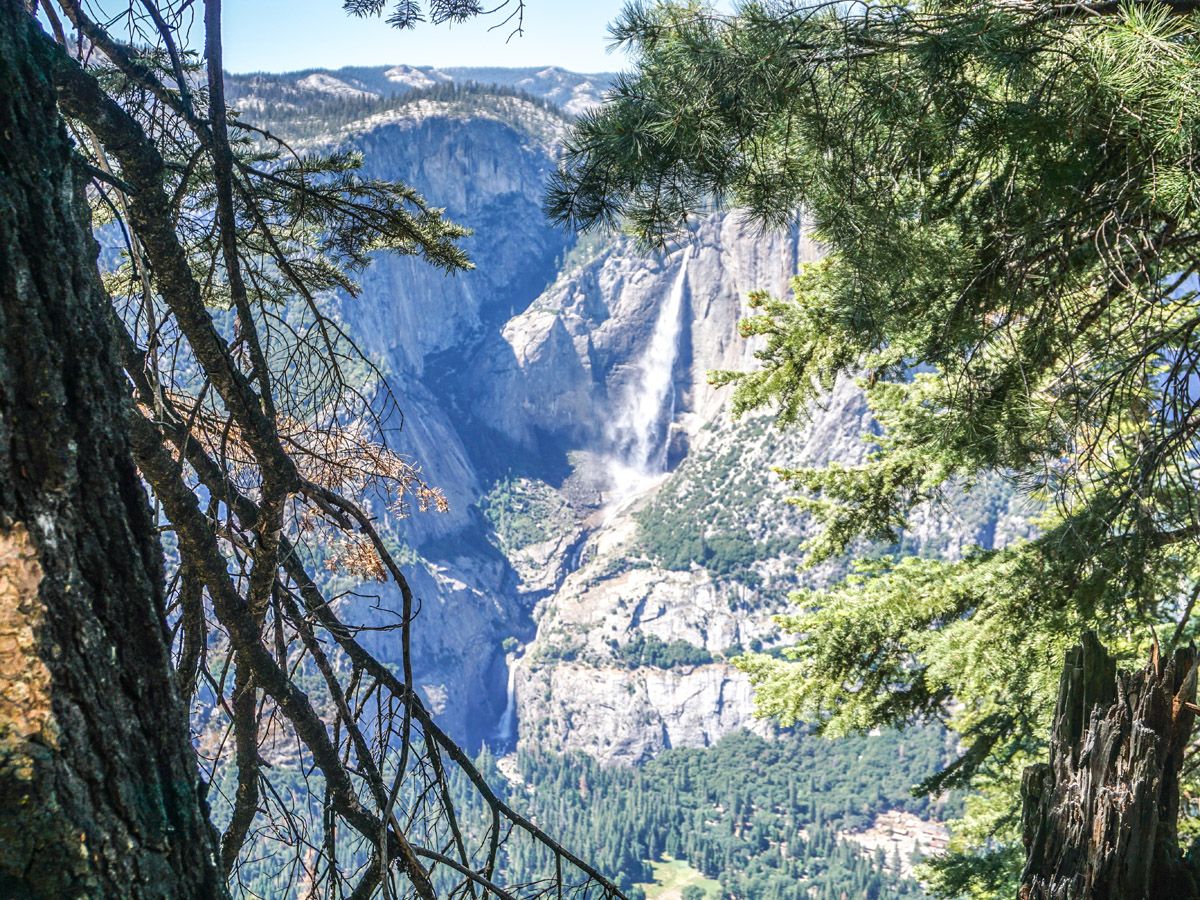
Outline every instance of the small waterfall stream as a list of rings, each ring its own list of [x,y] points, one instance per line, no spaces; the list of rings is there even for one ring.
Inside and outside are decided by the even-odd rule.
[[[516,674],[516,657],[510,657],[508,661],[508,668],[506,692],[506,703],[496,730],[496,751],[502,751],[510,750],[516,737],[516,700],[515,696]]]
[[[607,498],[610,512],[666,472],[670,426],[675,414],[674,368],[678,357],[688,270],[692,249],[689,244],[679,254],[678,268],[668,294],[659,309],[650,338],[624,386],[616,412],[607,433],[611,449],[607,462],[610,490]],[[516,656],[509,654],[505,705],[490,742],[494,751],[500,754],[513,751],[517,736],[516,679]],[[576,565],[587,536],[584,532],[569,550],[576,555]]]
[[[613,498],[619,500],[636,492],[648,482],[666,471],[669,427],[674,417],[674,398],[673,371],[678,355],[687,272],[691,249],[690,244],[682,250],[677,274],[665,302],[661,306],[650,340],[625,388],[610,434],[614,450],[608,464]]]

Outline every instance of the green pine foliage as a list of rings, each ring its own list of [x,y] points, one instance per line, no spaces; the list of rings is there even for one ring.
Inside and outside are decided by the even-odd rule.
[[[423,105],[436,104],[446,110],[459,113],[484,112],[504,116],[507,111],[496,98],[506,98],[535,109],[557,123],[564,123],[570,120],[555,104],[516,88],[503,85],[480,84],[470,80],[442,82],[426,87],[378,96],[369,92],[328,94],[300,90],[292,83],[306,73],[301,72],[285,76],[264,73],[241,76],[232,83],[231,104],[249,114],[261,127],[290,140],[322,140],[357,122],[390,113],[418,112]]]
[[[1200,589],[1200,518],[1195,501],[1200,441],[1200,254],[1200,11],[1184,0],[1068,5],[924,2],[894,8],[747,2],[725,16],[696,3],[632,3],[613,29],[636,63],[608,104],[578,125],[550,200],[553,213],[580,226],[622,223],[650,244],[662,244],[692,217],[719,203],[735,205],[766,226],[784,226],[802,215],[828,254],[800,271],[787,298],[755,294],[742,335],[757,342],[760,367],[751,373],[714,373],[715,383],[733,385],[736,411],[773,407],[784,425],[803,421],[810,405],[842,377],[858,377],[881,431],[862,464],[779,470],[820,526],[807,545],[809,563],[860,555],[851,575],[830,589],[802,592],[780,625],[799,639],[783,657],[751,656],[741,663],[757,685],[760,710],[786,721],[810,721],[835,734],[933,719],[946,721],[963,736],[963,755],[927,787],[970,784],[974,788],[953,854],[938,864],[935,884],[946,895],[1011,895],[1019,863],[1018,784],[1022,765],[1042,756],[1063,652],[1088,627],[1130,660],[1145,651],[1155,627],[1169,644],[1192,638],[1191,600]],[[997,479],[1042,510],[1036,535],[950,561],[862,553],[862,547],[894,544],[915,510],[965,486]]]
[[[748,449],[753,444],[759,459],[767,459],[777,447],[767,419],[748,417],[703,449],[690,453],[659,491],[636,514],[640,547],[652,561],[672,570],[687,571],[695,564],[718,578],[782,597],[783,591],[763,577],[755,564],[793,548],[802,520],[780,504],[777,515],[763,515],[763,510],[782,500],[777,477],[766,468],[751,461]]]
[[[614,649],[618,663],[632,669],[648,666],[653,668],[668,669],[683,666],[692,666],[712,663],[714,659],[711,653],[706,649],[681,640],[664,641],[656,636],[638,632],[626,643],[619,645],[615,639],[610,641],[610,645]]]
[[[949,751],[947,732],[937,727],[902,732],[890,731],[833,742],[802,734],[785,734],[771,741],[746,732],[732,733],[708,749],[669,749],[642,767],[606,766],[583,754],[520,753],[503,766],[486,750],[476,762],[480,773],[505,802],[612,877],[632,900],[645,896],[637,885],[654,882],[653,861],[669,857],[685,863],[722,886],[721,900],[792,900],[799,895],[821,900],[865,900],[925,896],[920,883],[901,874],[894,860],[879,859],[845,837],[871,827],[879,813],[897,809],[930,821],[956,814],[961,806],[957,796],[915,796],[912,787],[944,763]],[[260,828],[233,876],[234,895],[246,899],[308,896],[314,874],[309,868],[312,847],[334,842],[342,872],[352,877],[370,863],[370,846],[351,830],[325,831],[322,781],[305,753],[273,755],[264,795],[269,806],[288,806],[287,828]],[[506,886],[545,884],[555,865],[545,847],[506,829],[496,873]],[[446,774],[465,842],[480,857],[489,846],[490,813],[461,770],[454,766]],[[210,795],[220,799],[236,789],[236,771],[224,764],[211,773]],[[434,866],[433,877],[438,884],[454,884],[453,872]],[[416,799],[403,788],[395,806],[404,811]],[[599,890],[571,895],[599,898]]]
[[[568,534],[574,523],[574,514],[561,494],[545,482],[526,478],[506,478],[496,482],[478,505],[491,526],[494,538],[502,550],[510,553]]]
[[[731,734],[710,749],[670,749],[641,768],[606,767],[583,755],[519,754],[518,767],[523,784],[514,785],[512,802],[616,877],[624,889],[654,880],[650,862],[667,856],[684,861],[723,886],[723,897],[780,900],[807,896],[822,899],[923,896],[920,886],[879,863],[838,833],[869,828],[878,813],[897,808],[924,818],[955,812],[958,800],[912,796],[912,787],[945,762],[946,733],[937,727],[851,738],[835,744],[811,736],[789,735],[770,741],[745,732]],[[516,882],[535,879],[547,861],[516,846],[506,857],[507,875]]]

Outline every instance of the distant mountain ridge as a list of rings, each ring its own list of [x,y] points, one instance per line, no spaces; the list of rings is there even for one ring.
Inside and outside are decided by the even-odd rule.
[[[440,67],[399,64],[365,67],[351,66],[334,69],[315,68],[285,73],[260,72],[230,75],[227,90],[234,106],[266,100],[274,102],[285,100],[300,104],[312,99],[335,97],[366,99],[381,99],[446,84],[491,85],[518,90],[559,107],[569,115],[577,115],[598,104],[614,79],[613,73],[576,73],[555,66],[514,68],[484,67]]]

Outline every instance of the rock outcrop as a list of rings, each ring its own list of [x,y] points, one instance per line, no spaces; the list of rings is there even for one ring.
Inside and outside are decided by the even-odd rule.
[[[403,180],[477,233],[465,243],[477,269],[449,278],[410,258],[381,257],[365,275],[361,297],[334,301],[347,330],[386,371],[404,414],[389,421],[391,445],[421,462],[426,477],[446,491],[451,513],[416,516],[395,526],[397,537],[411,552],[414,587],[423,604],[413,646],[422,690],[447,727],[465,744],[586,751],[605,761],[637,763],[668,747],[709,745],[731,730],[755,726],[749,684],[728,662],[735,653],[776,641],[770,617],[800,580],[795,568],[808,525],[784,500],[771,465],[861,459],[872,421],[853,383],[841,384],[807,429],[781,432],[763,417],[731,422],[725,393],[707,383],[707,371],[753,366],[753,347],[736,334],[750,289],[784,291],[798,264],[819,252],[801,231],[764,236],[732,214],[714,215],[697,224],[669,255],[647,255],[621,236],[578,238],[548,224],[541,211],[544,185],[569,118],[523,95],[465,92],[379,106],[305,142],[310,147],[346,146],[363,151],[366,175]],[[272,88],[303,104],[305,91],[388,93],[461,78],[455,71],[402,68],[277,76]],[[1018,530],[1024,520],[1000,496],[983,522],[959,523],[946,510],[930,511],[913,540],[956,550]],[[549,70],[491,74],[510,86],[566,103],[570,112],[593,100],[608,80]],[[377,600],[358,601],[362,617],[387,620],[387,589]],[[250,80],[238,95],[251,102],[263,88]],[[374,649],[387,656],[389,636],[381,631]]]

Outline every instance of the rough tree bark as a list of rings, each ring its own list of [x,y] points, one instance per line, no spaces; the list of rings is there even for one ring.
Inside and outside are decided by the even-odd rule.
[[[226,891],[217,871],[212,834],[188,737],[186,713],[172,682],[162,605],[162,556],[144,491],[132,461],[127,434],[128,392],[116,360],[96,270],[97,249],[65,130],[57,112],[45,42],[31,41],[29,13],[20,0],[0,0],[0,897],[221,897]]]
[[[1183,898],[1200,896],[1197,873],[1186,864],[1178,843],[1179,774],[1194,721],[1197,675],[1195,647],[1178,649],[1171,660],[1160,659],[1157,648],[1142,672],[1122,673],[1093,633],[1087,632],[1078,647],[1069,650],[1061,679],[1050,744],[1050,763],[1027,767],[1023,779],[1023,834],[1027,857],[1020,890],[1021,900],[1136,900],[1143,898]]]

